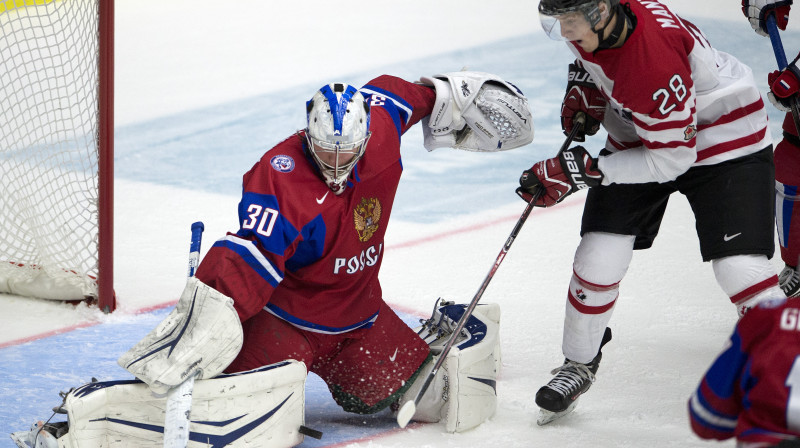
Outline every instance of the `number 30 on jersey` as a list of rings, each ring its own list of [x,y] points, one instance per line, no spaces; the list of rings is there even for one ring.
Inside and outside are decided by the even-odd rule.
[[[273,230],[274,226],[279,214],[277,210],[256,204],[250,204],[247,210],[248,217],[242,224],[243,229],[251,230],[255,229],[258,234],[268,238]],[[256,230],[256,224],[258,225]]]

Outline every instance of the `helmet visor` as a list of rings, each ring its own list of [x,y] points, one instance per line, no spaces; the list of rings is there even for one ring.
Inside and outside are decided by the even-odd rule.
[[[592,30],[592,24],[587,20],[587,16],[582,10],[576,10],[554,15],[548,15],[541,12],[539,16],[542,27],[550,39],[561,41],[571,41],[578,40]]]

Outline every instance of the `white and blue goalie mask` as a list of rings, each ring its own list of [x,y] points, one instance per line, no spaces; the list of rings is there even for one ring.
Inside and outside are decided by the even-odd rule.
[[[370,117],[369,106],[360,92],[353,86],[342,83],[331,83],[321,88],[306,104],[308,126],[306,132],[309,152],[319,168],[329,188],[337,195],[344,191],[348,177],[358,161],[363,155],[370,136]]]

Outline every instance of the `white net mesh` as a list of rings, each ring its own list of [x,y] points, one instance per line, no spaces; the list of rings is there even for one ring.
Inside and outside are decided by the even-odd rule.
[[[63,300],[97,295],[98,181],[97,135],[98,131],[98,0],[17,0],[0,2],[0,112],[3,116],[0,131],[0,291]]]

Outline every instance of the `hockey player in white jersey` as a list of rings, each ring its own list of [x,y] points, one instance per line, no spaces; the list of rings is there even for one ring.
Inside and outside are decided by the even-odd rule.
[[[716,280],[740,314],[764,298],[780,294],[776,272],[768,260],[773,254],[774,171],[766,111],[750,69],[728,54],[716,50],[693,24],[679,17],[658,1],[636,0],[540,0],[539,10],[542,26],[551,38],[565,41],[577,59],[569,68],[569,80],[561,112],[564,133],[572,131],[578,113],[587,116],[586,134],[592,135],[602,125],[609,134],[604,148],[597,157],[578,145],[523,171],[518,192],[526,201],[543,192],[535,205],[552,207],[577,189],[589,188],[582,219],[581,240],[574,257],[573,274],[568,288],[562,350],[566,360],[552,372],[556,376],[536,393],[536,401],[542,410],[540,425],[569,412],[595,379],[601,356],[600,349],[612,336],[607,327],[618,298],[620,286],[635,249],[648,249],[656,236],[671,193],[682,192],[693,208],[703,261],[711,261]],[[653,275],[658,275],[658,266],[652,266]]]

